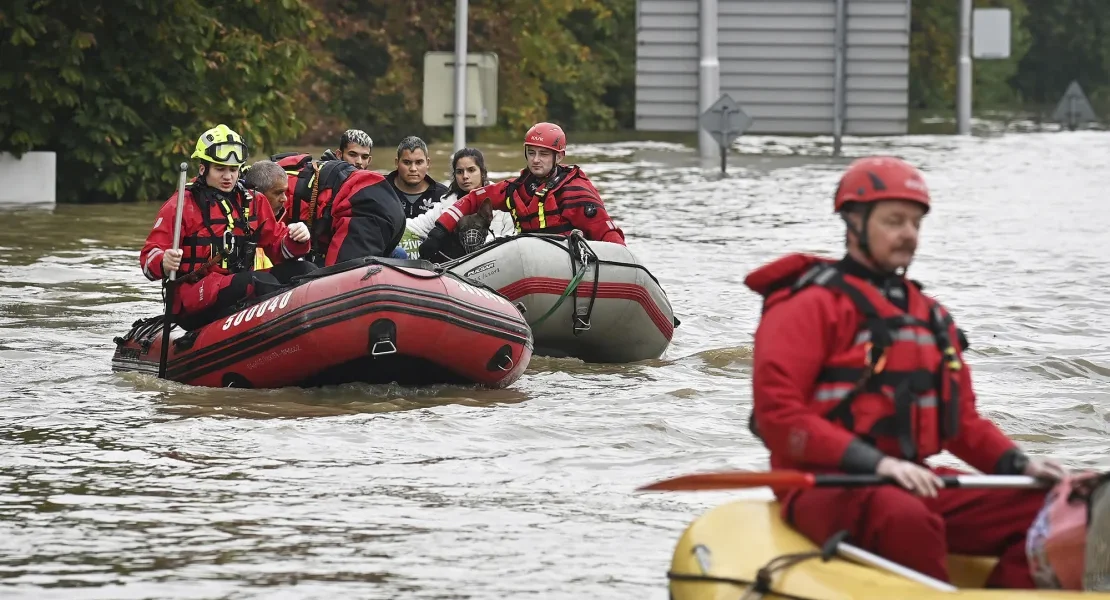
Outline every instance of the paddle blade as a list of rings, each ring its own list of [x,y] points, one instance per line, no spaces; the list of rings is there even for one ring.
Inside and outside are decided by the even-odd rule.
[[[751,472],[741,471],[726,471],[680,476],[660,481],[640,487],[635,491],[682,491],[738,489],[761,487],[768,487],[780,489],[812,488],[815,484],[814,474],[795,471]]]

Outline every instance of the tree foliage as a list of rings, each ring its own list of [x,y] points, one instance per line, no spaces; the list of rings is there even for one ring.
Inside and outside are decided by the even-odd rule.
[[[20,153],[36,148],[57,151],[60,200],[163,198],[177,177],[173,165],[192,152],[195,141],[206,128],[222,121],[241,133],[255,151],[295,137],[304,129],[295,112],[312,56],[304,41],[313,39],[317,13],[300,0],[263,1],[257,0],[117,0],[108,4],[75,0],[8,0],[0,10],[0,149]]]
[[[935,109],[953,107],[955,102],[957,82],[957,61],[959,49],[959,1],[915,0],[912,4],[910,62],[910,105],[915,108]],[[1011,51],[1009,59],[974,60],[972,90],[975,107],[994,108],[1015,104],[1018,94],[1009,84],[1009,79],[1017,73],[1020,62],[1030,48],[1031,38],[1025,26],[1028,11],[1025,0],[976,0],[975,8],[1007,8],[1011,10]]]
[[[539,119],[552,118],[574,128],[610,129],[632,122],[635,0],[491,0],[470,4],[468,18],[468,52],[496,52],[499,59],[499,126],[520,132]],[[381,0],[313,0],[316,7],[328,17],[332,35],[326,43],[330,55],[314,105],[318,136],[328,140],[347,125],[362,126],[382,137],[394,139],[406,134],[429,135],[421,120],[424,52],[454,50],[455,2],[427,3],[400,3]]]
[[[1071,81],[1077,80],[1098,107],[1105,111],[1110,109],[1110,37],[1110,4],[1104,0],[1070,0],[1066,2],[1043,0],[1023,0],[1029,9],[1024,24],[1032,39],[1030,50],[1022,59],[1018,72],[1009,81],[1021,95],[1030,102],[1040,104],[1053,104],[1058,101]]]
[[[200,132],[222,121],[246,136],[254,159],[283,143],[333,143],[343,129],[358,126],[382,141],[413,134],[432,140],[450,130],[424,128],[421,116],[425,51],[453,51],[455,3],[372,0],[216,0],[6,0],[0,7],[0,151],[52,150],[58,152],[60,200],[162,199],[175,180],[174,165],[189,154]],[[554,120],[574,132],[633,128],[636,42],[636,0],[486,0],[470,3],[468,50],[497,53],[500,59],[498,128],[518,135],[537,120]],[[1101,114],[1110,113],[1110,36],[1110,0],[975,0],[976,7],[1002,6],[1012,9],[1011,58],[974,61],[975,109],[1053,105],[1071,80],[1078,79]],[[951,109],[955,102],[959,3],[954,0],[912,0],[909,101],[914,108]]]

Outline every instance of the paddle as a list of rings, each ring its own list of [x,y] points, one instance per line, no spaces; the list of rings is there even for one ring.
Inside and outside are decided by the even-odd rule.
[[[660,481],[640,487],[635,491],[674,491],[715,490],[766,487],[782,489],[795,489],[821,487],[860,487],[876,485],[897,485],[896,480],[876,475],[818,474],[797,471],[782,470],[766,472],[731,471],[686,475]],[[893,573],[936,590],[949,592],[956,591],[956,587],[858,547],[844,542],[847,532],[840,532],[826,543],[825,552],[838,554],[842,557]],[[941,479],[947,488],[1018,488],[1043,487],[1047,484],[1031,477],[1022,476],[950,475],[941,475]]]
[[[842,538],[835,542],[837,553],[843,557],[887,571],[937,590],[951,592],[958,591],[957,587],[924,574],[850,544],[844,543]]]
[[[172,311],[176,286],[172,284],[176,280],[177,269],[169,271],[168,278],[168,283],[166,287],[164,316],[161,340],[161,350],[158,374],[158,378],[165,378],[168,360],[168,353],[170,342],[170,331],[172,327]],[[184,195],[188,163],[182,162],[179,166],[179,180],[172,250],[179,250],[180,246],[184,201]]]
[[[685,475],[663,480],[640,487],[635,491],[682,491],[739,489],[761,487],[770,487],[776,489],[804,489],[818,487],[862,487],[880,485],[899,485],[893,479],[875,475],[819,474],[787,470],[765,472],[727,471]],[[1008,475],[939,475],[946,488],[990,489],[1043,488],[1052,484],[1032,477]]]

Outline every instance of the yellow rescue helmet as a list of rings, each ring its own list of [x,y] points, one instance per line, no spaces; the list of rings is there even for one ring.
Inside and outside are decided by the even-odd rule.
[[[230,166],[242,166],[246,161],[246,146],[241,136],[222,123],[201,135],[197,142],[195,150],[191,157],[215,164]]]

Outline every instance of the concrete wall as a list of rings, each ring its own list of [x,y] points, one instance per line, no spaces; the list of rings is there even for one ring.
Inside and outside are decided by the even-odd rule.
[[[0,181],[5,182],[0,188],[0,204],[56,204],[56,154],[52,152],[27,152],[17,159],[10,153],[0,153]]]

